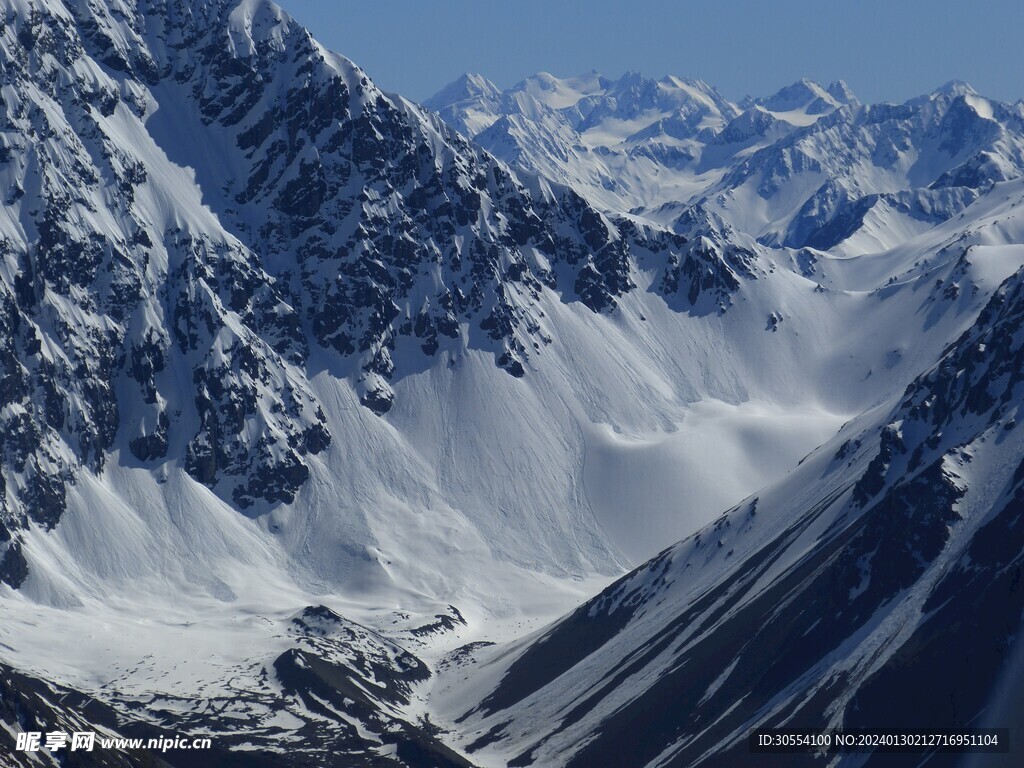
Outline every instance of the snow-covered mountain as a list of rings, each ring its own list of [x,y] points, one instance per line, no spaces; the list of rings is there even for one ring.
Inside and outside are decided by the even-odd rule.
[[[674,209],[700,203],[764,243],[824,249],[839,247],[848,255],[884,250],[959,213],[991,182],[1020,177],[1024,165],[1024,107],[986,99],[962,82],[951,82],[931,94],[902,104],[862,105],[842,80],[825,87],[804,79],[769,96],[731,104],[706,84],[671,78],[655,81],[631,74],[612,82],[595,75],[562,80],[541,74],[502,92],[479,76],[467,76],[478,88],[450,86],[425,103],[448,122],[501,159],[566,183],[605,211],[625,211],[670,226]]]
[[[479,75],[467,75],[426,101],[425,105],[497,157],[570,186],[604,210],[622,211],[671,199],[689,199],[707,182],[695,167],[702,147],[741,112],[705,82],[668,77],[656,81],[633,72],[611,81],[595,73],[561,80],[543,72],[502,92]]]
[[[16,731],[90,728],[120,736],[215,734],[208,765],[495,765],[535,750],[555,763],[589,759],[584,749],[609,722],[602,711],[570,723],[561,710],[618,651],[645,653],[651,627],[692,613],[687,596],[736,584],[732,565],[758,557],[769,540],[749,535],[709,559],[686,595],[657,591],[611,620],[609,583],[665,548],[751,504],[773,535],[796,530],[837,478],[877,488],[844,523],[851,526],[905,480],[946,488],[944,476],[922,474],[958,434],[988,434],[959,410],[926,435],[902,431],[904,399],[956,385],[959,361],[983,344],[990,368],[1017,359],[1008,337],[1024,233],[1018,222],[1021,108],[987,101],[959,83],[905,105],[861,106],[843,84],[806,83],[736,106],[699,80],[536,76],[503,93],[480,77],[463,77],[431,102],[443,118],[377,86],[267,0],[0,0],[0,560],[0,753],[18,766],[39,764],[12,750]],[[532,633],[600,592],[601,596],[548,631],[555,638],[571,623],[593,637],[560,661],[567,676],[555,680]],[[117,749],[85,758],[96,765],[195,765],[195,754],[146,755]],[[718,665],[740,659],[725,633],[701,632]],[[518,699],[501,678],[514,662],[537,687]],[[998,487],[1002,463],[976,460],[977,489]],[[849,439],[849,467],[814,474]],[[621,683],[616,698],[651,702],[645,684]],[[897,444],[924,463],[903,479]],[[987,451],[1005,459],[1015,449],[1010,430]],[[980,409],[979,395],[966,395],[978,420],[1010,419]],[[650,563],[612,589],[649,580]],[[893,454],[884,470],[867,466],[884,449]]]
[[[814,121],[815,117],[833,112],[845,105],[858,105],[859,101],[844,81],[835,81],[826,88],[815,82],[807,79],[802,79],[791,85],[785,87],[768,97],[748,99],[743,102],[743,107],[759,106],[764,110],[775,114],[789,122],[804,124]]]

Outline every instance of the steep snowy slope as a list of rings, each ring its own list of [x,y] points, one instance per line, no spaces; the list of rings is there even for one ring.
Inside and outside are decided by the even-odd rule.
[[[735,765],[751,760],[746,738],[755,727],[956,728],[979,723],[1018,726],[1020,712],[1008,707],[1001,675],[1019,652],[1024,605],[1018,586],[1024,553],[1024,448],[1017,418],[1024,401],[1024,271],[1019,270],[1002,284],[972,327],[898,397],[856,418],[784,479],[727,511],[712,525],[667,550],[543,632],[448,676],[449,693],[437,696],[462,734],[464,748],[483,765],[656,766]],[[825,758],[806,755],[757,756],[757,765],[918,764],[923,756],[850,755]],[[1024,232],[1024,186],[996,186],[991,235],[1004,223],[1017,243]],[[983,262],[986,246],[966,245],[962,261]],[[931,754],[927,765],[957,765],[959,755]],[[467,690],[475,691],[476,706],[465,706]],[[1020,244],[988,247],[1020,252]]]

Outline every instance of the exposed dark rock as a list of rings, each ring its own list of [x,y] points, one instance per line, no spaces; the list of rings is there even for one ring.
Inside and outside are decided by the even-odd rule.
[[[28,565],[22,551],[21,542],[13,541],[6,548],[0,558],[0,582],[4,583],[15,589],[19,588],[24,582],[28,575]]]

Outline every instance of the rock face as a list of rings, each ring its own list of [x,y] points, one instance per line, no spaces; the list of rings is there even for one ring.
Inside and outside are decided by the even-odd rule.
[[[464,344],[493,351],[495,363],[516,377],[525,376],[529,358],[551,340],[535,301],[546,288],[602,314],[615,311],[618,298],[632,289],[633,240],[576,194],[539,178],[512,171],[414,105],[379,91],[355,65],[325,50],[275,6],[264,2],[170,2],[8,5],[0,39],[4,56],[0,180],[6,199],[0,238],[0,452],[3,463],[0,515],[12,531],[32,521],[51,528],[61,518],[67,487],[81,470],[101,474],[115,449],[123,462],[178,463],[193,477],[241,509],[292,502],[310,474],[309,461],[332,443],[323,410],[307,385],[312,351],[351,369],[365,407],[384,415],[395,401],[389,382],[444,351]],[[700,293],[704,284],[736,289],[727,277],[677,275],[685,238],[653,231],[644,235],[672,276],[670,292]],[[9,544],[3,573],[10,584],[22,573],[19,551]]]
[[[510,765],[614,766],[628,760],[637,765],[727,765],[748,755],[746,737],[753,727],[823,728],[888,728],[969,727],[986,710],[1017,647],[1024,606],[1018,585],[1024,562],[1024,470],[1017,416],[1024,402],[1024,271],[1004,282],[978,319],[933,368],[915,380],[886,417],[872,426],[854,429],[808,457],[794,477],[725,513],[714,525],[662,553],[520,649],[494,689],[460,719],[466,730],[487,735],[464,745],[470,753],[502,754]],[[776,764],[819,764],[814,756],[785,755]],[[957,755],[935,755],[941,765],[956,765]]]
[[[80,468],[100,474],[123,428],[132,454],[144,463],[165,459],[172,443],[183,447],[188,472],[244,508],[255,499],[290,500],[305,474],[304,458],[323,449],[330,440],[319,409],[294,366],[301,363],[306,347],[298,315],[254,251],[219,227],[195,187],[178,188],[166,157],[145,126],[159,106],[149,89],[172,75],[174,65],[151,54],[145,35],[163,19],[155,9],[49,4],[9,15],[3,32],[5,142],[4,182],[11,191],[2,243],[8,268],[3,282],[5,323],[3,463],[18,502],[9,519],[55,525],[65,505],[65,488]],[[189,13],[181,28],[204,23]],[[170,23],[173,9],[160,7]]]

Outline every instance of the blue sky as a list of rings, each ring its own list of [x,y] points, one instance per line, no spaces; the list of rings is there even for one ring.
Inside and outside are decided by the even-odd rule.
[[[669,74],[706,79],[729,98],[766,94],[805,76],[825,83],[842,77],[863,101],[902,100],[929,91],[951,79],[964,79],[985,95],[1012,102],[1024,96],[1024,62],[1021,58],[1024,11],[1023,0],[814,0],[635,0],[628,2],[561,0],[504,2],[459,0],[276,0],[320,40],[357,63],[382,87],[421,101],[464,72],[479,72],[504,88],[540,70],[564,77],[594,69],[612,78],[632,69],[654,77]]]

